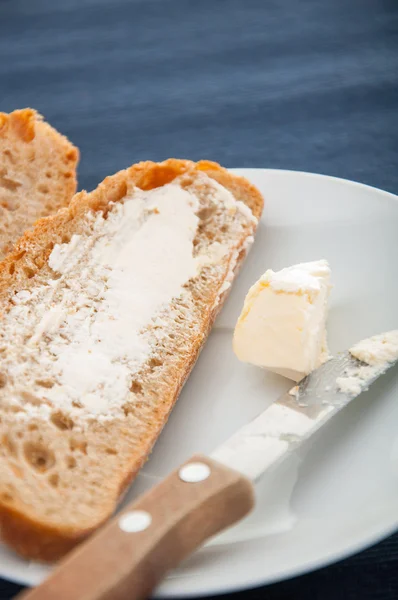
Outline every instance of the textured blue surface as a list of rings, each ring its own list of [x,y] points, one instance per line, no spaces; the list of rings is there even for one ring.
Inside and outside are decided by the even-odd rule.
[[[214,159],[228,166],[267,167],[314,171],[360,181],[398,193],[398,4],[396,0],[227,0],[0,0],[0,110],[6,111],[32,105],[81,148],[82,156],[79,178],[81,187],[92,189],[104,176],[144,158],[161,159],[171,156]],[[340,564],[300,578],[235,597],[242,598],[348,600],[396,600],[398,596],[398,536]],[[18,588],[0,581],[0,598],[11,598]]]

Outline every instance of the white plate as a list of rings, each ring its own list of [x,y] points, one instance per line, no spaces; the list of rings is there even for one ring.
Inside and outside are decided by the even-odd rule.
[[[241,169],[235,171],[250,179],[264,194],[266,206],[254,247],[190,379],[149,461],[130,492],[129,499],[150,486],[191,454],[198,451],[208,452],[237,428],[258,413],[290,386],[287,380],[239,363],[231,351],[232,330],[248,288],[269,266],[276,269],[303,261],[327,258],[331,265],[335,287],[332,293],[328,326],[331,352],[349,347],[353,342],[373,334],[398,327],[398,202],[395,196],[370,187],[325,176],[276,170]],[[314,569],[365,548],[398,528],[398,372],[394,369],[351,405],[270,480],[263,480],[258,488],[257,509],[248,519],[211,542],[168,577],[159,590],[158,595],[170,597],[219,593],[272,582]],[[37,584],[47,572],[46,567],[22,561],[0,546],[0,576],[27,584]]]

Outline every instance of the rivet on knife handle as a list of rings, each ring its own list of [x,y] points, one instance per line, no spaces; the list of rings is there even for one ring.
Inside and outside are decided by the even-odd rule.
[[[121,600],[136,600],[146,598],[169,569],[176,566],[209,538],[244,517],[253,508],[254,494],[252,483],[242,475],[205,456],[195,456],[147,493],[141,497],[65,558],[43,584],[19,596],[19,600]]]

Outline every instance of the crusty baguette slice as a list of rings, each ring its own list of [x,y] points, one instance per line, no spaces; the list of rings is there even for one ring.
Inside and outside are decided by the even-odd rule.
[[[8,114],[0,112],[0,259],[12,248],[12,244],[39,218],[53,213],[69,203],[76,190],[76,168],[79,156],[78,151],[67,139],[48,124],[33,109],[22,109]]]
[[[16,243],[15,250],[0,265],[0,532],[3,540],[23,556],[49,561],[59,558],[112,514],[123,491],[143,465],[163,426],[210,330],[231,282],[250,245],[264,202],[258,190],[245,179],[234,175],[213,162],[196,162],[172,159],[158,164],[146,161],[105,179],[93,193],[79,192],[68,207],[40,221]],[[108,315],[105,300],[115,278],[117,260],[109,267],[105,278],[99,264],[92,260],[99,247],[103,251],[118,238],[110,236],[118,212],[144,207],[137,218],[138,231],[126,229],[126,223],[113,236],[121,234],[126,244],[142,238],[142,245],[131,251],[132,268],[128,260],[122,264],[144,278],[144,288],[131,300],[131,311],[118,329],[119,310],[121,315],[127,298],[123,294],[112,304]],[[149,344],[141,362],[130,363],[122,357],[106,365],[99,355],[84,371],[82,350],[98,324],[114,319],[116,329],[108,330],[104,352],[116,352],[133,338]],[[153,302],[153,288],[164,294],[177,269],[195,260],[196,271],[166,306],[164,302],[142,332],[134,331],[134,320],[143,308],[142,301]],[[181,206],[149,242],[143,234],[148,221],[156,228],[157,220],[173,208],[177,184]],[[100,380],[96,394],[74,394],[98,369]],[[128,387],[120,396],[118,371],[112,371],[108,382],[107,369],[128,369]],[[189,251],[169,254],[181,238],[185,245],[188,224],[192,237]],[[66,371],[59,371],[60,360],[66,370],[68,360],[74,364],[67,386],[61,387]],[[147,271],[159,278],[159,288],[148,287]],[[182,200],[187,195],[193,203],[190,209]],[[195,231],[192,230],[192,215],[196,221]]]

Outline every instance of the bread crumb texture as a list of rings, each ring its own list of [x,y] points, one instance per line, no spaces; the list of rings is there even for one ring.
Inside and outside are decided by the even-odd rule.
[[[191,369],[250,244],[264,204],[261,195],[247,180],[233,175],[215,163],[171,159],[162,163],[142,162],[105,179],[94,192],[76,194],[69,206],[55,215],[41,220],[16,243],[14,251],[0,263],[0,439],[0,527],[3,539],[19,553],[30,558],[53,560],[64,554],[111,515],[120,496],[148,456]]]

